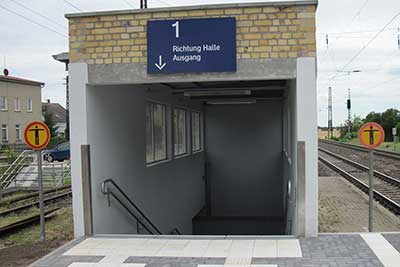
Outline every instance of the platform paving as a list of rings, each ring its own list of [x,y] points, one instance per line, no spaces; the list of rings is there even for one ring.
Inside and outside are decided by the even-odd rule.
[[[29,267],[161,267],[273,267],[318,266],[327,267],[336,266],[391,267],[400,266],[400,233],[387,233],[383,234],[375,233],[363,233],[361,234],[321,234],[316,238],[303,239],[267,237],[206,237],[186,236],[182,237],[162,236],[99,236],[74,240],[54,252],[34,263]]]
[[[368,195],[361,191],[350,183],[345,178],[334,176],[328,177],[319,177],[319,231],[328,233],[337,232],[341,233],[346,232],[368,232],[368,212],[369,208],[368,199]],[[380,232],[395,232],[400,231],[400,217],[395,215],[379,204],[375,202],[374,217],[374,230]]]

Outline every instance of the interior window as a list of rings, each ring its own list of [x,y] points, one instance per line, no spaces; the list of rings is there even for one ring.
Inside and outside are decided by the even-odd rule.
[[[192,112],[192,151],[198,151],[202,149],[201,144],[201,130],[200,113],[198,112]]]
[[[176,108],[174,110],[174,155],[177,156],[182,155],[187,153],[187,145],[186,138],[187,134],[186,117],[186,110],[182,109]]]
[[[148,102],[146,109],[146,163],[151,163],[167,159],[166,138],[166,105],[156,103]]]

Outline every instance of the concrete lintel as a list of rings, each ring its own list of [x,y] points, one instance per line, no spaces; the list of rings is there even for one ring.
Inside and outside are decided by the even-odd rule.
[[[89,85],[107,85],[136,84],[159,83],[184,82],[234,81],[243,80],[268,80],[291,79],[296,78],[296,59],[271,60],[250,59],[246,60],[238,60],[238,71],[234,73],[201,73],[148,75],[147,72],[147,64],[143,63],[93,65],[89,65]]]
[[[206,5],[180,6],[174,7],[157,8],[139,9],[135,9],[117,10],[109,11],[87,12],[75,13],[69,14],[65,14],[65,18],[91,17],[100,16],[129,14],[146,13],[162,12],[181,11],[218,9],[234,8],[255,7],[259,7],[278,6],[283,7],[288,6],[311,5],[318,5],[318,0],[298,0],[294,1],[275,1],[265,2],[243,3],[220,4]]]

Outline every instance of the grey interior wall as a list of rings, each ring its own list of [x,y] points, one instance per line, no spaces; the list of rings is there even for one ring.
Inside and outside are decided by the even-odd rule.
[[[211,187],[211,211],[213,216],[283,216],[282,185],[282,100],[273,100],[249,105],[209,105],[205,107],[206,133],[206,140],[208,171]]]
[[[101,182],[108,178],[114,179],[130,197],[145,213],[163,233],[167,233],[176,227],[183,233],[192,234],[192,218],[204,205],[204,153],[198,153],[150,167],[146,167],[145,160],[145,108],[146,100],[159,101],[170,105],[170,107],[176,104],[198,110],[202,108],[185,102],[180,102],[170,94],[169,90],[155,92],[124,85],[126,86],[101,86],[88,88],[88,142],[91,146],[91,154],[94,233],[101,234],[136,233],[136,225],[134,221],[116,202],[112,202],[109,209],[106,198],[100,191]],[[170,131],[167,139],[171,140]]]

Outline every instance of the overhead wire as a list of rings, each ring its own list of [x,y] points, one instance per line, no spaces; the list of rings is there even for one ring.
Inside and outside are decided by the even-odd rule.
[[[67,0],[63,0],[65,3],[77,10],[81,12],[82,12],[84,11],[72,3]]]
[[[370,0],[366,0],[359,10],[356,13],[351,20],[352,21],[348,24],[351,25],[353,24],[355,19],[361,14],[361,12],[365,7],[369,1]],[[337,37],[335,41],[337,42],[341,37],[339,37],[341,36]]]
[[[352,62],[354,62],[363,51],[368,48],[371,43],[376,40],[383,31],[396,19],[400,16],[400,11],[399,11],[384,25],[380,31],[371,38],[370,39],[352,58],[341,68],[342,71],[346,69]],[[329,81],[328,83],[332,81],[337,77],[337,72]]]
[[[133,8],[135,8],[135,5],[134,7],[133,3],[131,3],[131,2],[127,0],[123,0],[127,5]]]
[[[400,79],[400,77],[396,77],[388,80],[382,81],[384,82],[377,83],[377,84],[370,87],[365,88],[364,90],[369,90],[374,89],[384,84],[388,84],[389,83]]]
[[[319,35],[323,35],[325,38],[326,34],[331,35],[339,35],[356,34],[371,33],[375,33],[380,31],[382,29],[369,29],[367,30],[358,31],[344,32],[335,32],[321,33],[321,32],[316,34]],[[399,29],[396,27],[393,27],[385,29],[385,31],[391,31]]]
[[[172,6],[172,5],[162,0],[156,0],[156,1],[161,3],[167,6]]]
[[[33,20],[6,7],[0,4],[0,8],[1,8],[11,13],[28,21],[38,26],[48,30],[64,38],[68,39],[68,36],[53,29],[47,26]]]
[[[69,29],[67,27],[61,24],[47,16],[42,14],[41,13],[34,10],[28,7],[23,4],[18,2],[15,0],[9,0],[11,1],[17,5],[27,10],[28,10],[33,13],[51,22],[65,29]]]
[[[366,0],[359,10],[357,12],[353,17],[350,23],[350,24],[353,23],[356,18],[360,15],[362,10],[364,9],[367,4],[368,4],[369,0]]]
[[[336,73],[339,69],[335,59],[334,53],[332,49],[332,44],[336,42],[341,38],[346,38],[346,39],[350,37],[344,37],[345,36],[349,34],[362,33],[360,32],[343,32],[337,33],[339,32],[336,32],[332,33],[326,33],[324,34],[324,38],[326,38],[326,42],[327,46],[326,53],[328,57],[328,58],[332,63]],[[370,0],[365,0],[363,4],[358,10],[352,18],[350,24],[350,25],[353,24],[354,20],[359,16],[369,1]],[[330,42],[329,37],[329,35],[338,35],[334,40],[333,42]],[[367,31],[363,31],[364,34]],[[360,37],[355,37],[354,38],[358,38]],[[353,38],[353,37],[351,37],[349,38]]]

